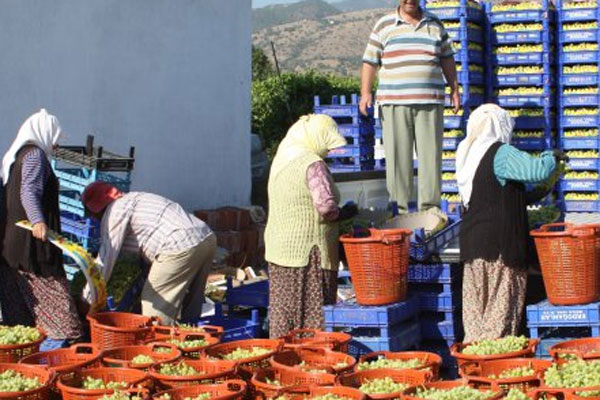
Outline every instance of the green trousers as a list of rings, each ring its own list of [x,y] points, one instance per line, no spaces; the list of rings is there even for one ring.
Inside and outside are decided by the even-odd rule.
[[[416,143],[416,151],[418,159],[418,196],[419,210],[424,210],[434,207],[439,207],[440,201],[443,125],[443,105],[429,104],[425,105],[382,105],[380,115],[383,131],[383,141],[386,163],[386,182],[391,201],[397,201],[399,212],[404,213],[408,212],[408,204],[413,188],[413,149]]]

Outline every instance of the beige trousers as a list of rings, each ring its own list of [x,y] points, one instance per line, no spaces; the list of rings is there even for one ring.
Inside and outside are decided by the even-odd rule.
[[[163,324],[172,325],[179,317],[185,319],[198,317],[201,313],[204,300],[206,282],[217,247],[216,235],[211,235],[195,247],[176,254],[159,254],[151,266],[149,274],[141,295],[143,315],[160,317]]]

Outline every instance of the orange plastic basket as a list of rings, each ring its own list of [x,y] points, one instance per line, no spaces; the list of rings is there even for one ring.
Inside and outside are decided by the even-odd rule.
[[[272,369],[263,369],[255,372],[251,379],[251,384],[249,387],[251,398],[260,399],[270,399],[278,397],[285,389],[294,391],[299,389],[303,391],[304,387],[307,393],[310,387],[316,385],[334,385],[336,376],[332,374],[322,373],[310,373],[302,371],[287,369],[280,370]],[[281,385],[276,385],[272,383],[268,383],[267,379],[274,381],[278,381]]]
[[[54,371],[60,375],[75,371],[75,370],[92,366],[99,366],[99,362],[101,354],[97,347],[91,344],[82,344],[74,345],[68,348],[64,348],[41,352],[39,352],[23,358],[19,363],[23,364],[36,365],[40,367]]]
[[[133,345],[142,344],[147,340],[151,338],[152,330],[152,324],[160,319],[153,317],[147,317],[136,314],[121,312],[104,312],[91,315],[87,317],[90,323],[91,341],[101,350]]]
[[[459,367],[468,362],[472,364],[476,364],[488,361],[518,358],[528,358],[533,356],[540,341],[539,339],[529,339],[527,346],[522,349],[523,350],[508,353],[491,355],[467,355],[462,353],[462,350],[472,343],[456,343],[451,346],[451,355],[457,359],[458,365]]]
[[[138,369],[146,371],[155,363],[166,362],[170,362],[178,360],[182,355],[181,351],[176,346],[166,343],[153,343],[155,344],[127,346],[120,347],[104,351],[102,355],[102,363],[107,367],[114,367]],[[150,363],[138,364],[132,363],[132,359],[139,355],[145,355],[151,357],[154,361]],[[156,351],[161,348],[169,351],[165,353]]]
[[[0,363],[0,374],[8,370],[12,370],[26,377],[31,378],[37,377],[41,385],[39,388],[31,390],[19,392],[0,392],[0,399],[23,400],[48,400],[50,396],[50,385],[56,373],[37,366],[23,364],[5,363]]]
[[[402,400],[424,400],[420,397],[416,397],[416,394],[419,388],[449,390],[458,387],[468,385],[462,380],[456,380],[452,381],[439,381],[435,382],[427,383],[423,385],[409,388],[403,392]],[[486,399],[487,400],[496,400],[500,399],[504,397],[504,391],[499,391],[497,394]],[[484,391],[484,389],[480,389],[478,390]]]
[[[490,389],[494,391],[507,390],[514,388],[525,392],[541,385],[541,379],[544,373],[553,363],[548,360],[542,360],[530,358],[517,358],[513,359],[487,361],[480,363],[463,363],[460,368],[460,373],[472,387]],[[529,367],[536,371],[531,376],[507,378],[498,378],[503,372],[513,368]],[[493,374],[496,378],[490,378]]]
[[[149,377],[146,372],[134,369],[118,368],[96,368],[92,369],[87,369],[78,371],[71,376],[61,376],[58,381],[57,385],[61,392],[63,400],[94,400],[99,399],[105,395],[114,393],[113,389],[84,389],[81,387],[83,379],[87,376],[97,379],[102,379],[105,383],[110,382],[124,382],[128,384],[128,388],[133,388],[139,385],[147,385]]]
[[[46,335],[41,329],[37,328],[37,329],[41,334],[41,338],[36,341],[28,343],[15,345],[0,345],[0,363],[18,363],[23,357],[39,352],[40,344],[46,339]]]
[[[257,370],[263,368],[270,368],[269,360],[272,356],[280,351],[283,345],[282,340],[268,339],[249,339],[217,344],[210,347],[205,350],[206,356],[218,359],[223,359],[228,354],[239,348],[249,350],[251,350],[256,347],[265,348],[271,350],[263,355],[235,361],[239,367],[238,374],[246,380],[250,380],[253,373]]]
[[[161,374],[160,371],[161,366],[168,363],[162,363],[153,365],[150,370],[150,375],[155,381],[160,390],[167,390],[179,387],[210,383],[217,383],[234,377],[236,373],[236,363],[232,361],[220,360],[200,359],[202,360],[185,360],[181,361],[200,372],[196,375],[186,376],[177,376]]]
[[[154,326],[152,329],[152,333],[153,337],[157,340],[166,339],[170,338],[176,335],[189,333],[190,334],[209,334],[220,339],[224,332],[224,328],[219,326],[209,325],[202,325],[200,326],[191,328],[183,326]]]
[[[599,256],[600,248],[600,226],[588,225],[577,226],[567,223],[544,224],[539,230],[534,230],[530,232],[534,238],[545,287],[549,302],[556,305],[566,305],[583,304],[597,301],[600,297],[600,260]]]
[[[319,370],[323,370],[328,373],[335,374],[341,374],[352,370],[356,363],[356,359],[344,353],[331,351],[327,349],[319,348],[302,348],[292,351],[286,351],[273,355],[270,361],[273,368],[279,370],[286,369],[296,371]],[[304,365],[299,364],[304,363]]]
[[[346,333],[340,332],[327,332],[314,329],[297,329],[291,331],[280,339],[284,339],[284,348],[289,349],[295,349],[308,346],[313,347],[324,347],[336,351],[347,353],[349,344],[352,339],[352,336]]]
[[[549,388],[543,387],[530,390],[527,394],[532,400],[572,400],[600,400],[600,396],[582,396],[578,394],[591,391],[596,392],[600,392],[600,386],[596,386],[594,387],[563,389]]]
[[[181,342],[188,340],[197,340],[201,339],[206,341],[207,345],[195,347],[185,347],[177,346],[185,358],[192,359],[198,359],[202,357],[206,349],[210,346],[220,343],[220,339],[217,337],[207,333],[176,333],[174,332],[172,336],[158,338],[148,341],[151,343],[167,343],[171,340],[177,340]]]
[[[238,380],[229,380],[218,384],[198,385],[192,386],[180,387],[170,390],[157,393],[151,398],[157,400],[162,400],[164,395],[168,395],[170,400],[184,400],[187,398],[195,398],[206,393],[210,393],[210,400],[235,400],[242,399],[246,391],[247,385],[244,381]]]
[[[367,354],[361,357],[355,368],[358,373],[358,367],[360,363],[374,361],[381,358],[392,360],[400,360],[407,361],[413,359],[419,359],[422,363],[422,367],[414,368],[418,370],[429,370],[432,374],[432,380],[439,380],[439,370],[442,364],[443,360],[438,354],[427,352],[410,351],[404,352],[392,352],[382,351],[380,352],[375,352]]]
[[[356,238],[347,234],[341,236],[340,240],[343,244],[356,296],[357,303],[363,305],[381,305],[404,301],[407,296],[407,284],[409,257],[410,252],[409,243],[411,231],[404,229],[397,229],[383,230],[369,229],[370,237]]]
[[[328,394],[335,395],[339,397],[345,398],[353,400],[365,400],[366,397],[360,390],[348,387],[342,386],[313,386],[310,390],[310,395],[309,399],[314,397],[328,395]]]
[[[571,355],[584,360],[589,360],[600,359],[600,338],[584,338],[580,339],[576,339],[563,342],[556,344],[549,349],[549,353],[555,362],[560,364],[568,361],[565,357],[565,355]]]
[[[427,371],[412,370],[408,369],[403,370],[383,369],[378,369],[374,370],[368,370],[356,372],[346,375],[342,375],[337,378],[338,385],[350,387],[357,389],[364,383],[375,379],[382,379],[388,377],[392,379],[396,383],[407,384],[411,386],[421,385],[429,381],[432,377],[431,372]],[[375,394],[367,395],[367,398],[380,400],[387,399],[394,399],[399,398],[402,392],[395,392],[387,394]]]

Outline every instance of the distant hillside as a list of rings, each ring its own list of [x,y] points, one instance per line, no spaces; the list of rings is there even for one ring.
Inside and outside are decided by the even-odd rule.
[[[255,32],[253,36],[253,44],[263,49],[268,56],[272,59],[272,52],[270,46],[270,41],[274,42],[280,67],[284,72],[299,71],[311,69],[343,76],[359,76],[362,55],[366,46],[369,35],[376,21],[386,13],[391,12],[394,8],[390,8],[367,10],[338,14],[317,20],[311,20],[291,23],[272,27]]]
[[[392,8],[398,5],[398,0],[340,0],[342,1],[329,2],[334,6],[343,12],[347,12],[363,10],[382,8]]]
[[[318,20],[322,18],[340,13],[339,9],[322,0],[304,0],[296,3],[288,4],[274,5],[256,9],[253,9],[253,29],[255,32],[266,28],[297,21],[308,20]]]

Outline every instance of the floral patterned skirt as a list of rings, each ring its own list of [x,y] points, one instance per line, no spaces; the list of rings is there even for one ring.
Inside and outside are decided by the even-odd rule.
[[[501,258],[491,263],[480,258],[464,264],[462,305],[463,323],[465,335],[464,342],[471,342],[486,339],[496,339],[505,336],[518,334],[525,302],[527,279],[527,268],[515,268],[505,265]]]
[[[285,267],[269,263],[269,279],[270,283],[269,296],[269,330],[271,338],[278,338],[285,335],[293,329],[323,329],[324,319],[322,309],[323,305],[334,304],[337,298],[337,271],[321,269],[321,258],[319,249],[315,246],[311,251],[308,265],[304,267]]]

